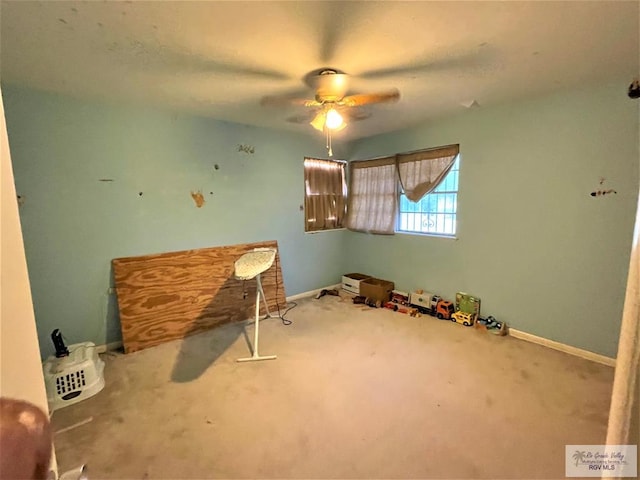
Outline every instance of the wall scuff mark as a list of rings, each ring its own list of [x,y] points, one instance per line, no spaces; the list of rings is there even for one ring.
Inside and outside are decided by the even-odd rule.
[[[590,194],[592,197],[601,196],[609,194],[618,194],[616,193],[618,192],[613,189],[601,190],[600,189],[592,192]],[[602,186],[606,179],[604,178],[600,178],[599,185],[601,185]]]
[[[617,194],[617,192],[615,190],[611,189],[607,190],[599,190],[591,192],[591,194],[590,195],[594,197],[614,193],[612,194]]]
[[[243,152],[249,154],[254,154],[255,150],[255,147],[248,145],[241,144],[239,145],[238,146],[238,151]]]

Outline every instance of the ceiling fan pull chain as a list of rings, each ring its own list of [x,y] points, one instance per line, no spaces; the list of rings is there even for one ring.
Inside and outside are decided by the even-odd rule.
[[[327,128],[326,127],[327,137],[327,146],[329,158],[333,156],[332,148],[331,135],[331,130]]]

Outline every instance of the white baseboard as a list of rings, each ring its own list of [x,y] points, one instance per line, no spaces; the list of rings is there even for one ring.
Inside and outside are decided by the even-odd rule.
[[[615,367],[616,363],[616,359],[612,358],[589,351],[551,340],[528,333],[511,328],[509,328],[509,335],[513,337],[537,344],[566,353],[605,365]]]
[[[534,335],[517,329],[509,328],[509,336],[540,345],[608,366],[615,367],[616,363],[616,359],[558,342]],[[286,297],[286,301],[290,302],[304,298],[315,296],[323,290],[338,289],[342,288],[340,283]],[[121,349],[123,345],[122,341],[117,341],[95,346],[97,353],[103,353],[110,351]],[[255,319],[248,319],[246,323],[251,323]]]
[[[341,289],[341,284],[336,284],[334,285],[328,286],[313,290],[305,292],[300,293],[289,297],[286,297],[286,301],[289,302],[308,297],[315,296],[323,290],[337,289]]]

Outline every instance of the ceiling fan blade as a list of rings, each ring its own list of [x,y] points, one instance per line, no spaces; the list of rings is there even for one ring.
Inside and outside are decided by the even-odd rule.
[[[344,108],[338,107],[337,109],[346,122],[360,121],[371,117],[371,113],[360,110],[356,108]],[[305,113],[289,117],[285,120],[291,123],[308,124],[317,116],[318,112],[312,110]]]
[[[302,98],[296,98],[286,95],[276,95],[272,96],[265,96],[261,98],[260,104],[263,106],[271,106],[275,107],[288,106],[319,106],[320,104],[314,100]]]
[[[321,33],[320,60],[321,62],[326,63],[332,61],[336,51],[339,37],[343,30],[336,20],[340,16],[336,16],[328,7],[325,15],[323,32]]]
[[[320,2],[323,12],[319,15],[321,18],[319,22],[316,16],[308,16],[314,23],[313,28],[321,27],[319,42],[320,46],[319,59],[321,63],[326,64],[333,62],[341,44],[343,44],[353,24],[354,19],[362,18],[363,14],[370,11],[372,7],[365,2]]]
[[[398,101],[400,97],[400,93],[397,89],[393,89],[386,92],[382,92],[366,94],[356,94],[345,97],[338,103],[341,105],[352,107],[378,103],[393,102]]]
[[[286,121],[290,123],[305,124],[310,123],[311,121],[315,116],[315,112],[310,112],[306,113],[308,114],[295,115],[287,118]]]
[[[240,76],[270,80],[286,80],[290,79],[289,75],[283,72],[268,68],[262,68],[252,64],[245,64],[234,59],[226,58],[211,58],[200,53],[187,51],[186,49],[170,48],[164,45],[136,40],[131,40],[127,43],[114,42],[108,46],[108,51],[112,54],[119,57],[120,61],[134,65],[142,65],[146,68],[159,71],[164,70],[173,72],[177,71],[208,74]]]
[[[481,49],[439,58],[428,58],[405,64],[396,66],[372,70],[360,73],[358,77],[365,79],[377,79],[386,77],[408,75],[413,76],[421,74],[441,71],[460,70],[478,69],[491,67],[492,59],[494,55],[491,47],[485,44]]]
[[[357,121],[364,120],[371,117],[371,113],[354,109],[347,110],[341,110],[340,113],[344,116],[350,121]]]
[[[212,73],[234,75],[243,75],[249,77],[271,80],[287,80],[290,78],[287,74],[271,69],[239,64],[235,62],[219,62],[209,59],[202,59],[200,70],[206,73],[210,72]]]

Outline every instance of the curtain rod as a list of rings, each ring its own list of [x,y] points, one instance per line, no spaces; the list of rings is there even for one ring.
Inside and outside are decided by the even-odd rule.
[[[398,153],[395,155],[404,155],[431,151],[435,150],[446,149],[452,147],[458,147],[459,150],[459,144],[448,144],[450,145],[445,145],[436,147],[432,147],[423,149],[419,149],[407,152],[404,152]]]
[[[376,157],[362,159],[358,159],[350,160],[355,162],[362,161],[376,160],[394,157],[397,155],[405,155],[436,150],[444,149],[452,147],[458,147],[459,150],[459,144],[450,144],[446,145],[421,149],[405,152],[396,153],[392,154],[384,155]]]
[[[311,157],[304,157],[304,159],[315,160],[328,161],[338,163],[342,163],[346,164],[347,162],[346,160],[332,159],[326,159]]]

